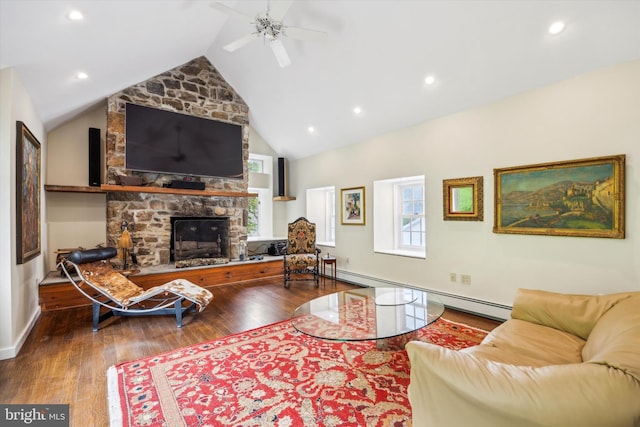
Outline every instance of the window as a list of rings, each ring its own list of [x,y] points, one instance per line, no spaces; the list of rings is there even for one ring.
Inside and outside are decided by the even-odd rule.
[[[398,247],[402,249],[418,249],[425,246],[425,227],[424,204],[424,185],[421,183],[411,183],[404,185],[398,185],[397,188],[399,203],[399,212],[397,224],[399,228],[397,231],[399,238]]]
[[[336,217],[335,194],[335,186],[327,187],[308,189],[306,193],[307,206],[306,209],[306,216],[308,220],[316,224],[316,238],[317,244],[327,246],[335,246],[335,231]]]
[[[424,176],[415,176],[386,180],[374,181],[373,190],[374,252],[425,258],[426,254],[426,229],[425,206]]]
[[[261,237],[272,237],[273,231],[272,210],[272,157],[263,155],[254,154],[250,154],[247,165],[249,176],[248,191],[252,193],[257,193],[259,197],[249,198],[248,202],[247,233],[249,240],[254,240]]]

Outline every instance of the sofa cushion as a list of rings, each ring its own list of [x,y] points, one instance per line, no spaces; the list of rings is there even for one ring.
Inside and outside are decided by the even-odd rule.
[[[635,294],[617,304],[604,314],[593,329],[584,347],[582,353],[585,362],[602,364],[625,371],[640,381],[640,293]]]
[[[542,366],[575,363],[582,363],[582,351],[585,341],[575,335],[549,327],[539,325],[516,319],[510,319],[496,328],[488,335],[484,339],[480,345],[468,348],[463,351],[488,360],[515,365],[538,367]]]
[[[406,348],[411,364],[411,376],[408,394],[412,409],[412,427],[466,426],[481,427],[636,427],[640,425],[640,382],[620,370],[596,364],[584,363],[537,367],[519,366],[491,361],[460,351],[451,350],[428,343],[415,341],[407,343]]]
[[[628,297],[632,293],[623,293],[603,295],[570,295],[538,290],[519,289],[516,295],[511,316],[516,319],[522,320],[568,332],[586,340],[600,317],[618,302]]]

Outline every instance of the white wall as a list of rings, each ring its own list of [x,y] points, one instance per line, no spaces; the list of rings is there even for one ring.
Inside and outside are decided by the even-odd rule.
[[[273,159],[272,172],[274,170],[273,177],[272,187],[276,193],[278,187],[277,176],[278,170],[277,161],[278,155],[264,139],[254,128],[250,128],[249,145],[249,149],[250,153],[266,155],[271,156]],[[287,228],[286,214],[287,202],[273,202],[272,210],[273,226],[273,237],[285,237]]]
[[[16,197],[15,193],[16,183],[16,121],[23,121],[41,144],[42,177],[46,172],[45,160],[47,152],[46,138],[43,125],[37,114],[29,96],[15,74],[12,68],[0,70],[0,149],[2,153],[0,157],[0,312],[0,359],[15,357],[39,315],[38,284],[45,274],[44,262],[42,254],[21,265],[16,265]],[[42,219],[47,212],[43,197],[44,191],[41,195],[41,250],[47,247],[46,228]]]
[[[581,76],[472,110],[462,112],[391,133],[338,150],[290,162],[289,185],[297,200],[289,205],[287,220],[304,213],[305,205],[304,195],[307,188],[335,185],[338,204],[340,188],[366,186],[366,226],[336,226],[336,248],[330,251],[337,256],[340,270],[510,306],[517,288],[534,288],[573,293],[604,293],[640,289],[640,97],[640,60]],[[611,155],[626,154],[626,239],[618,239],[496,234],[492,233],[494,206],[493,169],[514,166]],[[424,174],[426,178],[427,260],[373,253],[372,182],[376,180]],[[442,221],[442,179],[484,176],[484,222]],[[449,282],[450,272],[471,275],[471,286]]]
[[[49,242],[45,256],[45,260],[48,270],[55,270],[56,266],[55,252],[60,249],[65,249],[79,247],[90,248],[106,243],[106,195],[98,193],[66,193],[46,192],[46,201],[48,208],[46,219]],[[47,167],[46,184],[51,185],[78,186],[88,186],[88,129],[91,127],[100,129],[102,169],[101,179],[104,183],[104,155],[106,135],[107,109],[105,102],[51,131],[47,136],[49,151],[46,159]]]

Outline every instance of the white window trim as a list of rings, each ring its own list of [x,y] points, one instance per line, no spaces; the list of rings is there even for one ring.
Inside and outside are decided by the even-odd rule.
[[[398,208],[398,198],[395,192],[398,185],[402,185],[414,183],[421,183],[426,190],[424,183],[424,176],[407,177],[374,181],[373,186],[373,214],[374,252],[384,254],[424,259],[426,258],[426,241],[427,237],[425,234],[425,246],[416,249],[398,248],[397,234]]]
[[[273,234],[273,202],[272,198],[273,190],[273,159],[271,156],[249,153],[249,160],[262,160],[263,169],[262,173],[255,175],[266,175],[265,179],[260,179],[259,187],[253,187],[250,172],[248,191],[254,193],[258,193],[259,207],[259,225],[258,234],[254,236],[247,236],[247,241],[260,241],[266,238],[272,238]]]
[[[317,245],[331,247],[335,247],[335,227],[336,215],[335,210],[336,206],[335,199],[335,187],[333,186],[306,189],[306,217],[312,222],[316,224],[316,241]],[[331,218],[333,221],[334,227],[333,240],[327,239],[330,225]],[[333,196],[331,201],[327,197],[331,192]]]

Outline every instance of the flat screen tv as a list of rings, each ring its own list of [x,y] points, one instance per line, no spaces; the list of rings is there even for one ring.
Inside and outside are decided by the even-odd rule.
[[[243,178],[242,126],[134,104],[127,103],[125,108],[126,170],[183,175],[239,179]]]

